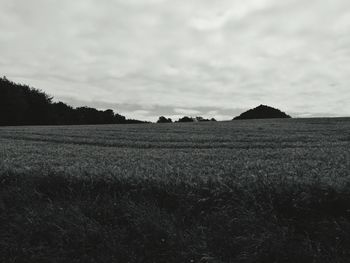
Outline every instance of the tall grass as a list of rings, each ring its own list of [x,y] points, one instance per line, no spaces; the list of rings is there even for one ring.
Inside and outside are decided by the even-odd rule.
[[[49,177],[38,174],[14,174],[9,172],[1,174],[0,262],[267,262],[316,262],[348,262],[350,254],[350,189],[348,184],[338,188],[317,184],[305,184],[294,181],[271,182],[265,179],[252,179],[239,184],[233,183],[229,180],[221,181],[208,180],[189,183],[172,180],[164,181],[150,180],[116,179],[110,180],[72,177],[56,174]]]

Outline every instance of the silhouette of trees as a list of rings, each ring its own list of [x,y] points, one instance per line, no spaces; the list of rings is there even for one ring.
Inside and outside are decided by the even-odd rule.
[[[126,120],[126,117],[119,114],[115,114],[114,116],[114,120],[113,123],[137,123],[138,121],[132,120]],[[143,122],[141,121],[139,121],[139,122]]]
[[[179,119],[177,122],[204,122],[217,121],[214,118],[210,119],[206,119],[200,116],[198,116],[194,118],[186,116],[184,117]]]
[[[52,98],[39,90],[31,88],[25,85],[16,84],[10,81],[5,77],[0,79],[0,125],[22,125],[31,124],[36,125],[45,124],[50,121],[50,117]]]
[[[192,117],[184,116],[184,117],[179,119],[178,122],[194,122],[194,119]]]
[[[113,110],[109,109],[108,109],[104,111],[103,110],[102,116],[103,124],[115,123],[114,122],[114,117],[115,115]]]
[[[28,88],[26,89],[25,90],[25,96],[27,103],[27,108],[25,116],[25,124],[37,125],[50,123],[51,117],[51,109],[52,98],[47,95],[39,90]]]
[[[54,103],[51,105],[52,109],[51,111],[52,115],[52,124],[58,125],[61,124],[68,124],[66,125],[77,123],[77,119],[76,117],[75,110],[70,106],[69,106],[62,102],[56,102],[58,103]]]
[[[195,121],[199,122],[203,122],[216,121],[214,118],[210,119],[206,119],[202,117],[199,116],[195,118]]]
[[[22,84],[17,84],[4,77],[0,79],[0,125],[59,125],[82,124],[114,124],[137,123],[146,123],[142,121],[129,119],[119,114],[116,114],[110,109],[103,111],[88,107],[80,107],[75,109],[72,107],[62,102],[52,102],[53,98],[41,91]]]
[[[259,119],[278,118],[290,118],[292,117],[283,112],[278,109],[264,105],[261,105],[253,109],[251,109],[243,113],[239,116],[234,118],[234,120],[247,119]]]
[[[15,83],[4,77],[0,79],[0,126],[9,125],[63,125],[106,124],[147,123],[143,121],[130,119],[117,113],[110,109],[104,111],[89,107],[82,107],[74,108],[62,102],[52,102],[53,98],[40,90],[21,84]],[[202,117],[198,117],[194,118],[186,116],[176,122],[194,122],[217,121],[213,118],[209,120]],[[172,119],[160,116],[157,123],[173,123]]]
[[[172,123],[172,119],[171,118],[167,118],[163,116],[159,117],[159,118],[157,122],[158,123]]]

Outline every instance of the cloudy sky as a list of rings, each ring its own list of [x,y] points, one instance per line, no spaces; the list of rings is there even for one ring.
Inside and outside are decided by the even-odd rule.
[[[155,120],[160,114],[175,118],[185,115],[199,115],[221,119],[230,119],[244,110],[262,104],[278,107],[295,117],[322,116],[350,116],[350,0],[344,0],[130,0],[0,0],[0,74],[12,80],[39,88],[60,100],[75,106],[92,106],[102,109],[111,108],[131,118]]]

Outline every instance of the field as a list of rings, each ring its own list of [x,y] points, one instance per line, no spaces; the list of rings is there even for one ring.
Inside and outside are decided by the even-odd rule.
[[[80,126],[0,127],[0,262],[223,262],[265,263],[284,262],[349,262],[350,252],[350,118],[328,119],[255,120],[211,123]]]

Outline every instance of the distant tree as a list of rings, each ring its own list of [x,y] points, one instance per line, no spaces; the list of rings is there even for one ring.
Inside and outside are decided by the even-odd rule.
[[[31,88],[26,85],[16,84],[10,81],[5,77],[0,79],[0,125],[4,125],[45,124],[50,124],[51,118],[51,108],[52,98],[46,94],[39,90]]]
[[[113,110],[109,109],[106,110],[101,113],[102,116],[102,120],[103,124],[110,124],[114,122],[114,117],[115,115]]]
[[[46,94],[36,89],[29,88],[25,90],[25,95],[27,99],[28,107],[26,112],[25,117],[27,123],[25,124],[40,125],[51,124],[51,109],[52,97],[50,97]]]
[[[54,124],[59,125],[59,124],[63,125],[67,125],[76,123],[75,110],[70,106],[62,102],[52,103],[52,111],[51,109],[52,115],[52,124]]]
[[[27,111],[29,107],[26,97],[25,92],[28,87],[18,85],[16,86],[5,77],[0,79],[0,125],[21,125],[25,124],[25,116]]]
[[[113,123],[117,124],[121,124],[126,123],[126,117],[119,114],[115,114],[114,117]]]
[[[101,116],[99,115],[99,111],[93,108],[88,107],[84,106],[85,107],[79,107],[75,110],[77,118],[78,124],[99,124],[103,123],[102,120]]]
[[[37,89],[32,88],[26,85],[18,84],[10,81],[6,77],[0,78],[0,125],[58,125],[81,124],[113,124],[136,123],[146,123],[138,120],[131,120],[119,114],[116,114],[110,109],[103,111],[88,107],[79,107],[75,109],[72,107],[62,102],[52,102],[52,97]]]
[[[195,120],[198,122],[203,122],[216,121],[214,118],[210,119],[206,119],[202,117],[198,116],[200,117],[196,117]]]
[[[178,122],[194,122],[194,119],[190,117],[186,116],[184,117],[179,119]]]
[[[159,117],[159,118],[157,122],[158,123],[172,123],[172,119],[171,118],[167,118],[163,116]]]

